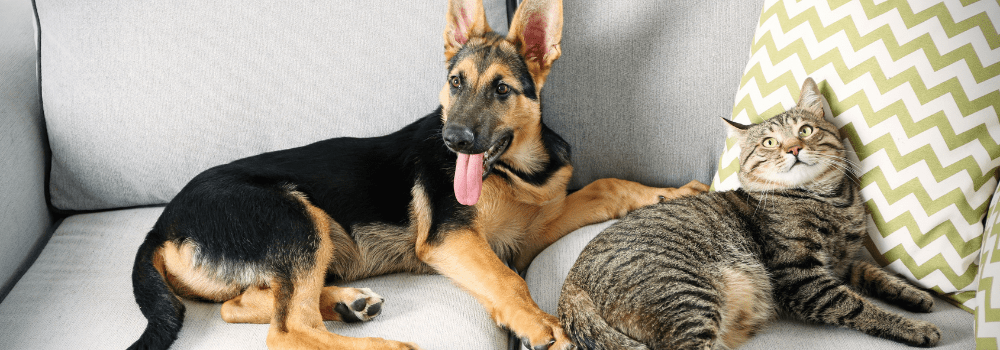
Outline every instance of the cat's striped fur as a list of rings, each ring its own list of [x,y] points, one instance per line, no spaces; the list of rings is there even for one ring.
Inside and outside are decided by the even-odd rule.
[[[566,331],[582,349],[727,349],[737,347],[771,321],[780,310],[809,321],[849,327],[876,336],[918,346],[934,346],[941,334],[932,323],[900,317],[869,302],[862,295],[876,296],[911,311],[929,312],[934,302],[931,295],[873,265],[854,259],[866,234],[865,209],[836,127],[824,119],[822,100],[815,83],[810,78],[804,83],[798,106],[761,124],[746,126],[730,122],[731,132],[741,140],[740,171],[741,189],[687,197],[639,209],[608,228],[589,243],[565,280],[559,304],[559,315]]]

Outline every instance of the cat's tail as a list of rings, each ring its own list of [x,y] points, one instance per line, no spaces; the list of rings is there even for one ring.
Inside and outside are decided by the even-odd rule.
[[[579,349],[584,350],[609,350],[613,349],[648,350],[645,345],[620,332],[609,324],[600,315],[593,301],[588,293],[571,282],[566,282],[562,289],[558,307],[558,314],[564,330]]]

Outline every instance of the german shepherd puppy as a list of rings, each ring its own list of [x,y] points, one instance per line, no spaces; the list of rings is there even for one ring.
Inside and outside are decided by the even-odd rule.
[[[185,309],[179,297],[222,302],[221,316],[227,322],[270,323],[266,344],[273,349],[415,349],[416,345],[375,338],[348,338],[328,332],[323,321],[365,321],[379,314],[383,299],[369,290],[325,285],[395,272],[441,273],[474,295],[500,325],[509,328],[534,349],[566,349],[572,346],[555,317],[542,312],[532,300],[524,280],[503,262],[524,270],[537,253],[567,233],[585,225],[619,217],[636,208],[708,189],[696,180],[681,188],[657,189],[617,179],[601,179],[568,196],[566,187],[572,171],[569,145],[542,123],[539,93],[554,61],[560,56],[562,0],[527,0],[516,11],[508,37],[491,32],[480,0],[450,0],[444,35],[447,79],[439,95],[441,108],[394,133],[374,138],[335,138],[288,150],[265,153],[209,169],[192,179],[169,203],[137,252],[133,273],[134,295],[149,325],[130,349],[165,349],[177,338]]]

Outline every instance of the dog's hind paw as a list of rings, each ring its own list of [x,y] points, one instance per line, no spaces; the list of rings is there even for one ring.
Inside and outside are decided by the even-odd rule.
[[[367,288],[353,288],[327,287],[324,291],[326,294],[321,302],[323,308],[322,312],[325,320],[339,320],[347,323],[362,322],[369,320],[380,314],[385,299]]]

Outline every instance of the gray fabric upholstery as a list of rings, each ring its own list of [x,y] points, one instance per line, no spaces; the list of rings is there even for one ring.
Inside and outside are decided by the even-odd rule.
[[[730,115],[762,4],[762,0],[690,1],[645,1],[566,1],[564,5],[564,26],[561,57],[556,63],[542,93],[545,122],[572,145],[575,169],[571,187],[578,188],[598,178],[617,177],[660,186],[680,186],[693,179],[708,183],[714,174],[722,150],[725,133],[719,117]]]
[[[853,330],[822,325],[810,324],[784,316],[774,324],[753,338],[740,349],[752,350],[783,349],[814,349],[818,350],[851,349],[911,349],[903,344],[870,336]],[[559,294],[562,284],[577,258],[588,242],[614,221],[588,226],[572,233],[561,239],[545,250],[533,261],[526,274],[526,279],[533,298],[544,311],[556,314]],[[925,320],[936,324],[942,332],[942,339],[935,349],[971,349],[975,347],[974,326],[974,319],[973,315],[948,303],[941,299],[936,299],[933,312],[928,314],[919,314],[908,312],[873,299],[876,304],[908,317]],[[867,260],[874,262],[865,250],[861,250]]]
[[[166,2],[39,0],[37,6],[43,32],[41,49],[45,111],[52,149],[51,193],[53,205],[61,209],[88,210],[165,203],[195,174],[212,166],[265,151],[287,148],[337,136],[374,136],[391,132],[433,111],[438,105],[438,94],[446,81],[442,35],[447,1],[436,0],[406,1],[380,0],[297,3],[263,0],[190,0]],[[505,11],[502,0],[489,0],[491,11]],[[497,29],[506,30],[506,23],[497,23]],[[505,14],[488,16],[505,20]]]
[[[45,199],[45,135],[39,100],[36,70],[37,52],[35,42],[34,16],[30,0],[0,0],[0,192],[3,199],[0,203],[0,278],[0,301],[6,295],[20,274],[29,265],[46,238],[52,222]]]
[[[371,136],[387,133],[433,110],[444,78],[440,48],[444,1],[356,3],[344,2],[302,7],[264,1],[234,2],[227,0],[139,5],[119,0],[79,3],[60,0],[41,0],[38,7],[45,34],[42,41],[45,106],[53,152],[51,198],[58,208],[84,210],[164,203],[197,172],[211,166],[256,153],[295,146],[334,136]],[[566,3],[563,53],[543,91],[546,122],[573,144],[576,175],[570,187],[578,188],[600,177],[621,177],[658,185],[680,185],[693,178],[708,182],[717,164],[723,130],[716,117],[729,114],[759,8],[759,1],[691,2],[638,1]],[[496,30],[506,32],[503,0],[487,0],[486,10]]]
[[[123,349],[138,337],[146,323],[133,299],[130,275],[135,251],[163,208],[144,208],[71,216],[61,224],[40,256],[0,306],[0,339],[5,349]],[[397,274],[351,282],[346,286],[370,288],[386,299],[382,314],[367,323],[357,324],[326,322],[328,330],[347,336],[362,337],[374,336],[417,343],[426,349],[506,349],[506,333],[495,325],[486,311],[468,294],[440,275],[419,275]],[[268,325],[226,324],[219,315],[220,304],[185,301],[187,308],[184,325],[173,349],[264,349]]]

